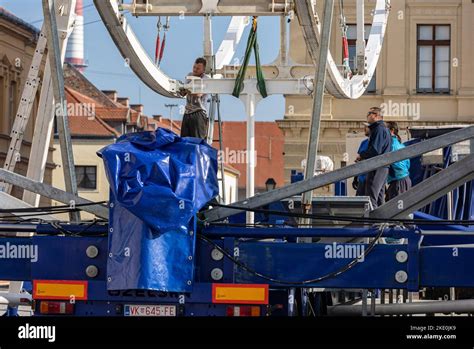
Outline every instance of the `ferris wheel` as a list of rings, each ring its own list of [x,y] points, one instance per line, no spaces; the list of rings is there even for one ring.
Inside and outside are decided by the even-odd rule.
[[[212,0],[208,1],[136,0],[128,2],[116,0],[94,0],[97,9],[114,42],[124,58],[140,79],[154,91],[166,97],[177,97],[176,93],[179,86],[179,81],[167,75],[146,52],[136,36],[124,13],[128,11],[135,16],[205,16],[233,16],[225,37],[216,54],[215,66],[219,68],[230,63],[245,27],[248,23],[245,16],[297,16],[305,43],[314,65],[317,67],[321,44],[321,18],[316,10],[316,1],[312,0]],[[332,53],[328,53],[326,88],[329,93],[338,98],[358,99],[365,91],[374,74],[381,51],[386,30],[390,7],[390,0],[377,0],[372,12],[372,24],[366,45],[365,40],[365,9],[363,0],[356,0],[357,12],[357,49],[355,71],[341,70],[334,59]],[[339,1],[341,13],[341,28],[345,25],[345,18],[343,14],[343,1]],[[212,38],[203,38],[207,40],[212,41]]]
[[[232,95],[241,99],[244,104],[247,116],[247,150],[249,159],[246,176],[246,198],[255,196],[255,113],[257,102],[269,95],[313,95],[313,106],[307,154],[306,178],[314,173],[324,92],[328,92],[337,98],[357,99],[365,92],[374,74],[381,51],[386,30],[390,8],[390,0],[377,0],[371,13],[372,17],[371,28],[366,45],[365,38],[365,8],[364,0],[356,0],[357,26],[356,64],[353,70],[348,65],[347,25],[345,21],[343,0],[339,0],[340,14],[340,26],[342,30],[344,59],[342,67],[337,65],[329,49],[330,34],[335,0],[325,0],[323,16],[318,15],[317,9],[319,4],[314,0],[155,0],[135,0],[131,1],[109,0],[94,0],[95,5],[112,39],[128,65],[142,81],[154,91],[166,97],[179,98],[178,92],[184,88],[196,93]],[[163,54],[161,47],[157,47],[154,61],[148,54],[140,43],[126,17],[125,12],[137,17],[144,16],[171,17],[202,16],[204,20],[204,57],[212,59],[214,70],[213,79],[193,79],[186,84],[167,75],[156,63],[157,57]],[[249,78],[245,74],[248,59],[244,59],[245,64],[241,65],[236,78],[218,74],[215,69],[224,67],[230,63],[250,17],[254,18],[252,26],[256,36],[256,17],[261,16],[277,16],[281,18],[280,38],[280,57],[275,62],[276,74],[270,78],[265,77],[259,64],[258,49],[255,49],[257,78]],[[288,73],[294,65],[287,58],[287,34],[285,19],[292,19],[296,17],[303,33],[303,38],[315,69],[316,73],[313,79],[303,78]],[[215,16],[232,16],[225,38],[216,53],[213,51],[211,19]],[[312,194],[308,191],[302,199],[309,202]],[[248,213],[246,221],[253,222],[253,213]],[[208,140],[212,139],[213,129],[209,127]],[[211,116],[209,125],[214,125],[214,120]],[[211,98],[210,110],[214,110],[213,103]]]

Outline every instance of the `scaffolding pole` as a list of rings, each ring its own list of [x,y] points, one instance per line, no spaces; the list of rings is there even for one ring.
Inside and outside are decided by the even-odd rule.
[[[57,126],[61,151],[62,163],[64,174],[66,191],[77,197],[77,187],[73,155],[67,111],[66,98],[64,88],[64,81],[61,57],[61,52],[57,28],[55,0],[43,0],[44,25],[48,42],[49,62],[51,69],[52,84],[53,88],[55,104]],[[80,214],[77,212],[70,212],[70,221],[80,221]]]
[[[316,70],[315,81],[315,87],[313,101],[312,115],[310,129],[309,140],[307,150],[306,166],[305,171],[305,179],[313,178],[316,168],[316,160],[319,141],[320,125],[324,97],[326,74],[326,69],[329,51],[329,44],[331,32],[334,3],[334,0],[327,0],[325,3],[321,42],[321,45],[319,55],[319,64]],[[313,192],[311,190],[303,193],[302,202],[302,207],[305,213],[310,213],[311,211],[312,196]],[[310,223],[306,219],[303,223]]]

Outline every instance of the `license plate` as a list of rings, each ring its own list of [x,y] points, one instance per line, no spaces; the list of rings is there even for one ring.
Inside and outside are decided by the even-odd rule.
[[[124,311],[124,315],[127,316],[153,317],[172,317],[176,316],[176,305],[125,305]]]

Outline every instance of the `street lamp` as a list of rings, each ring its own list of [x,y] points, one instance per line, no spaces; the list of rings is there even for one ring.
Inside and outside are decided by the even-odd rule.
[[[266,191],[274,190],[276,187],[276,181],[272,178],[268,178],[265,183],[266,189]]]
[[[179,106],[178,104],[165,104],[165,107],[170,109],[169,115],[170,123],[170,130],[173,131],[172,116],[172,109]]]

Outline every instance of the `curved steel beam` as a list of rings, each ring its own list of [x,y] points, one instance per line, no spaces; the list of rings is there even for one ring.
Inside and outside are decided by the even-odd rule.
[[[158,68],[141,45],[138,39],[135,35],[131,27],[127,22],[126,18],[119,12],[118,0],[94,0],[94,3],[100,16],[115,44],[130,67],[143,82],[154,91],[166,97],[178,98],[177,91],[178,81],[169,77]]]
[[[357,99],[364,93],[370,82],[374,74],[381,51],[387,25],[390,7],[390,0],[377,0],[374,11],[373,20],[368,42],[365,50],[365,54],[367,58],[367,71],[362,75],[354,75],[351,79],[347,79],[342,76],[331,54],[328,57],[326,87],[329,93],[338,98],[342,98]],[[313,8],[313,0],[295,0],[295,8],[307,47],[309,53],[315,66],[318,66],[318,58],[320,46],[320,25],[314,20],[317,16]]]
[[[94,0],[95,5],[112,39],[129,66],[142,81],[154,91],[166,97],[172,97],[179,98],[176,92],[177,87],[180,83],[176,80],[168,76],[154,64],[152,60],[143,48],[134,33],[131,27],[127,22],[126,18],[120,13],[119,5],[117,0]],[[229,64],[241,39],[245,26],[245,17],[240,16],[238,17],[233,17],[229,25],[227,33],[216,54],[217,67],[220,68],[225,65]]]

